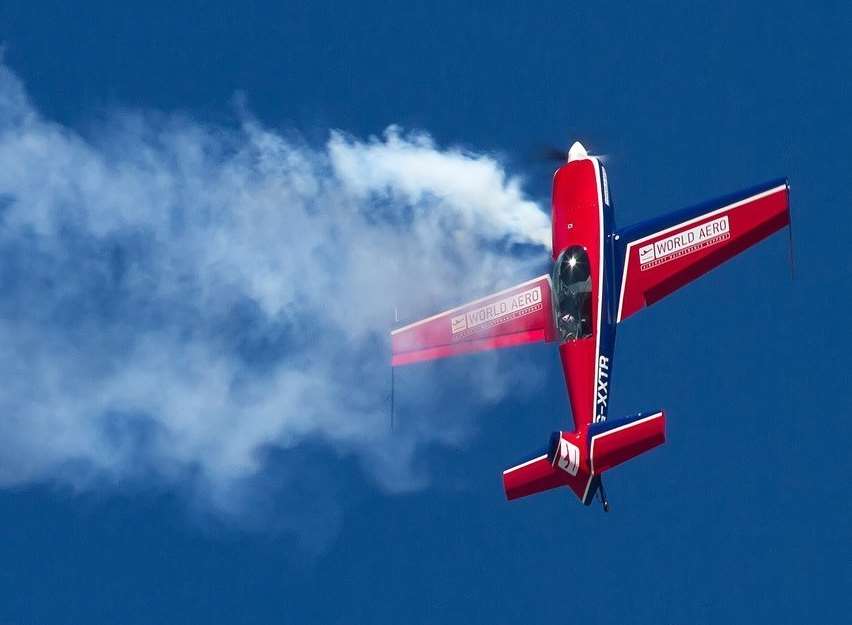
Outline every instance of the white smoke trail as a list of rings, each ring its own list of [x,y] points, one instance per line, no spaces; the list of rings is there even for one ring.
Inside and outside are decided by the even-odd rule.
[[[530,276],[539,268],[511,253],[516,245],[547,245],[549,220],[493,158],[456,149],[439,149],[426,134],[407,134],[391,126],[382,137],[363,141],[333,131],[326,146],[316,149],[245,119],[237,129],[206,126],[181,117],[126,112],[113,115],[86,136],[43,118],[33,107],[16,75],[0,64],[0,375],[0,487],[54,481],[81,488],[155,477],[163,483],[203,492],[216,509],[238,509],[241,485],[263,471],[268,451],[294,449],[307,441],[319,441],[371,468],[378,482],[389,489],[413,488],[424,481],[411,465],[419,442],[457,442],[461,430],[420,426],[389,439],[387,428],[387,333],[394,303],[410,314],[425,313]]]

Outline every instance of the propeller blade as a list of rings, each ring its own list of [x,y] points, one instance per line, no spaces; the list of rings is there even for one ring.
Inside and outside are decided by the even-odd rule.
[[[541,149],[538,156],[538,160],[560,162],[565,163],[568,157],[567,152],[563,149],[557,148],[553,146],[546,146]]]

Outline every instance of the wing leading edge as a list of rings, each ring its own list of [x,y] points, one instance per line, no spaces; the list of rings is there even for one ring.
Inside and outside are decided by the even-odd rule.
[[[621,286],[616,313],[617,322],[652,304],[789,224],[789,186],[786,179],[778,179],[704,204],[674,212],[618,231],[615,237],[615,257]]]
[[[551,301],[551,281],[547,274],[527,282],[397,329],[391,332],[392,365],[397,366],[474,352],[537,342],[554,340],[553,307]]]

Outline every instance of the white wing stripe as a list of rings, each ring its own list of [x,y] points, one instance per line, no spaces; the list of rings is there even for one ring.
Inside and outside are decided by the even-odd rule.
[[[540,456],[505,470],[503,473],[504,475],[517,470],[546,458],[547,458],[547,453]]]

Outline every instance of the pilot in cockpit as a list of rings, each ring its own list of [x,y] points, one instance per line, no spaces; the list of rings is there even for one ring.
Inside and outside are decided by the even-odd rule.
[[[588,256],[584,248],[575,246],[565,250],[560,256],[555,269],[554,283],[557,296],[557,324],[562,342],[591,336],[591,294],[592,290]]]

